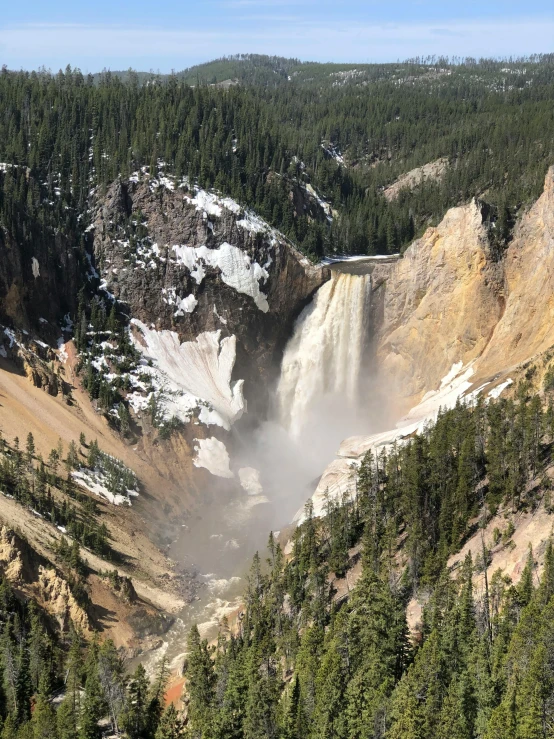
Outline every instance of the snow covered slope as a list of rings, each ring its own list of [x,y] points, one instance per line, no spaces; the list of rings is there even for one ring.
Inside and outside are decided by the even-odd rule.
[[[175,331],[151,329],[137,319],[133,319],[133,324],[140,330],[139,338],[135,338],[135,344],[143,356],[142,372],[150,375],[155,385],[163,395],[163,402],[170,417],[174,416],[185,422],[189,420],[193,410],[200,409],[200,420],[208,425],[215,424],[228,429],[244,412],[243,380],[231,381],[236,355],[236,340],[234,336],[221,339],[221,330],[198,334],[195,341],[181,342]],[[133,399],[138,409],[150,400],[136,393]]]

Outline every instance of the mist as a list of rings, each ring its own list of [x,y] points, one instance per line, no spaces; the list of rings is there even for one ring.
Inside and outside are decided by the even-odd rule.
[[[371,372],[370,341],[371,275],[334,271],[331,280],[320,289],[298,318],[283,356],[279,380],[270,392],[271,398],[268,420],[263,421],[241,441],[239,452],[234,454],[239,463],[258,469],[264,492],[273,511],[274,525],[280,526],[289,523],[313,493],[325,468],[336,456],[342,440],[353,435],[368,435],[384,429],[389,418],[387,398]]]

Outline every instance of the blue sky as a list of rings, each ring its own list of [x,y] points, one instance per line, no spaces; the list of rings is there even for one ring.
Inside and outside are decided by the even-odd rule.
[[[554,51],[554,3],[550,0],[535,0],[526,3],[513,0],[465,0],[461,2],[430,0],[353,0],[349,2],[322,0],[179,0],[90,1],[74,0],[29,0],[18,2],[3,2],[0,18],[0,63],[12,68],[34,69],[43,66],[56,70],[69,64],[88,72],[104,68],[152,70],[166,72],[225,55],[242,52],[275,54],[309,60],[354,62],[393,61],[418,55],[503,56]]]

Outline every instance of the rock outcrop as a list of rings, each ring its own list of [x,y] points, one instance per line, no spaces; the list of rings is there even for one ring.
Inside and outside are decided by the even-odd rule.
[[[438,181],[443,177],[447,170],[449,163],[448,158],[441,158],[434,161],[413,169],[402,175],[394,182],[383,191],[385,198],[390,201],[397,199],[401,191],[407,189],[411,190],[426,181]]]
[[[496,260],[491,253],[481,210],[477,202],[449,210],[439,227],[430,229],[409,247],[401,260],[380,268],[382,314],[379,321],[376,353],[379,371],[394,386],[394,393],[401,397],[405,408],[418,402],[425,392],[437,389],[442,379],[457,362],[465,367],[473,362],[475,382],[506,371],[554,345],[554,166],[547,173],[543,194],[519,221],[503,258]]]
[[[63,578],[52,568],[40,566],[36,589],[37,596],[44,607],[56,620],[61,631],[67,632],[71,623],[84,634],[91,631],[89,620],[87,613],[77,602],[67,581]]]
[[[504,309],[504,287],[501,267],[492,260],[480,206],[474,201],[466,205],[450,210],[438,227],[428,229],[422,238],[414,242],[398,262],[380,267],[382,299],[382,314],[378,328],[377,352],[379,372],[392,386],[393,394],[405,399],[403,403],[406,409],[419,400],[422,394],[437,387],[453,365],[460,361],[465,365],[479,357],[487,346]]]
[[[267,401],[267,389],[277,372],[281,352],[291,333],[294,320],[314,292],[329,276],[327,269],[314,266],[281,235],[252,213],[244,210],[235,201],[182,185],[167,177],[152,179],[145,175],[138,175],[126,182],[116,182],[97,206],[94,221],[94,251],[96,264],[107,290],[127,307],[131,316],[152,328],[177,332],[180,341],[192,341],[204,332],[220,331],[220,338],[236,336],[236,359],[233,376],[244,380],[244,393],[251,412],[262,411]]]
[[[85,634],[91,632],[88,614],[77,602],[66,579],[59,574],[51,565],[30,546],[28,542],[4,524],[0,530],[0,569],[14,587],[26,595],[32,595],[48,614],[54,618],[61,631],[67,631],[71,623]]]

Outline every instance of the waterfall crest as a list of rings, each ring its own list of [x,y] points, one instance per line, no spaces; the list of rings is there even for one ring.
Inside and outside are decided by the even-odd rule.
[[[368,323],[371,287],[371,275],[356,275],[334,271],[332,279],[320,288],[311,304],[305,308],[297,320],[294,333],[285,350],[277,392],[278,414],[281,423],[293,438],[299,438],[309,418],[317,413],[317,406],[327,398],[336,398],[345,406],[354,408],[359,401],[362,361],[368,334]]]

